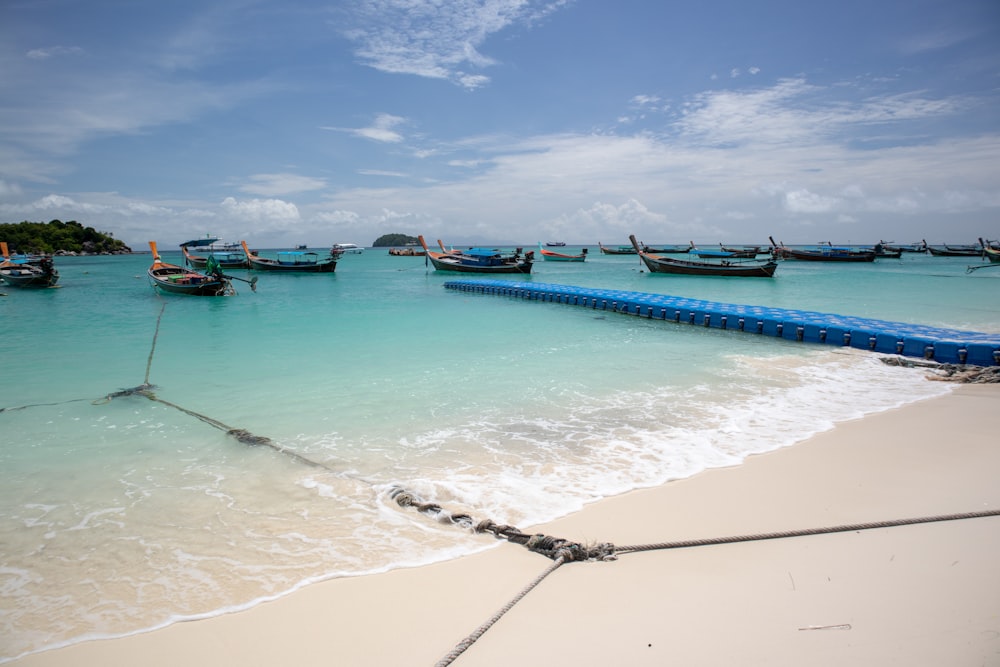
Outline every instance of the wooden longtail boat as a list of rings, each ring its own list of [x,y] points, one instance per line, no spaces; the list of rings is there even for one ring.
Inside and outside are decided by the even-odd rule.
[[[783,245],[775,243],[772,237],[768,237],[772,244],[772,256],[778,258],[811,261],[844,262],[871,262],[875,260],[876,254],[874,250],[859,250],[842,247],[836,247],[831,244],[825,245],[815,249],[799,249],[789,248]]]
[[[214,257],[219,266],[224,269],[230,269],[249,268],[248,260],[242,250],[237,251],[230,249],[212,250],[205,254],[193,253],[189,250],[190,246],[186,243],[182,243],[181,247],[186,263],[190,266],[195,268],[204,270],[207,266],[209,256]]]
[[[585,261],[588,252],[587,248],[583,248],[580,254],[571,254],[552,251],[545,248],[539,242],[539,251],[544,261],[582,262]]]
[[[638,250],[630,246],[619,246],[616,248],[611,248],[603,246],[599,241],[598,245],[601,253],[611,255],[633,255],[637,254]]]
[[[909,253],[925,253],[927,250],[926,242],[899,245],[891,242],[880,241],[880,245],[887,251],[897,251]]]
[[[642,244],[642,251],[644,252],[656,254],[684,254],[688,253],[694,249],[695,245],[691,242],[687,245],[673,245],[656,248]]]
[[[305,251],[278,251],[277,259],[263,258],[250,251],[245,241],[240,241],[250,269],[260,271],[295,273],[331,273],[335,271],[339,255],[331,255],[324,259],[320,259],[318,253]]]
[[[430,251],[422,235],[418,237],[421,245],[424,249],[427,258],[436,270],[469,273],[509,273],[530,274],[535,252],[530,251],[522,255],[520,247],[514,253],[503,253],[495,249],[481,248],[471,248],[461,251],[452,250],[446,251],[440,239],[437,243],[443,252]]]
[[[650,272],[680,275],[747,277],[773,277],[778,263],[773,259],[761,261],[754,259],[737,258],[733,259],[722,258],[717,261],[699,261],[664,257],[643,251],[633,235],[629,236],[636,251]]]
[[[0,250],[3,260],[0,264],[0,278],[5,283],[13,287],[24,288],[41,288],[54,287],[59,279],[59,274],[55,267],[52,259],[49,255],[28,257],[21,259],[14,259],[10,256],[6,242],[0,242]]]
[[[924,243],[927,249],[932,256],[947,256],[951,257],[962,256],[979,256],[981,253],[981,248],[976,246],[968,245],[945,245],[935,246],[927,245],[925,240]]]
[[[198,296],[227,296],[237,293],[230,283],[230,277],[223,275],[220,267],[216,267],[212,273],[201,273],[185,267],[163,262],[158,253],[156,241],[148,241],[154,260],[147,272],[151,284],[162,291],[168,293]],[[255,287],[255,280],[250,284]]]

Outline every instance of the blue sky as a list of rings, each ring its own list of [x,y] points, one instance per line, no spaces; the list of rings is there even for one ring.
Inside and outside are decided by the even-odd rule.
[[[741,1],[559,0],[361,0],[325,3],[308,0],[5,0],[0,6],[0,222],[77,220],[144,250],[149,239],[166,246],[209,234],[262,247],[349,242],[367,245],[384,233],[399,232],[457,243],[626,243],[630,232],[649,243],[758,243],[771,235],[787,243],[910,241],[965,243],[1000,237],[1000,7],[996,0]]]

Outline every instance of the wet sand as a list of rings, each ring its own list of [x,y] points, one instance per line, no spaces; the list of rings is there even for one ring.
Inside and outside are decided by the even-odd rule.
[[[616,561],[569,563],[555,570],[450,664],[466,667],[511,665],[797,665],[1000,665],[1000,516],[829,534],[621,554]],[[960,386],[950,394],[843,424],[797,445],[750,458],[746,463],[598,502],[569,517],[541,526],[519,527],[588,544],[610,542],[621,547],[996,510],[1000,510],[1000,386]],[[300,667],[430,665],[438,663],[552,565],[552,561],[515,544],[500,541],[493,550],[441,564],[320,583],[246,611],[185,623],[121,639],[90,641],[8,662],[19,667],[289,665]]]

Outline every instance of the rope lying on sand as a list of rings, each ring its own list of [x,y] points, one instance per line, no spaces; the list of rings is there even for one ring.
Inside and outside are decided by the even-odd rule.
[[[547,535],[525,533],[513,526],[497,524],[491,520],[476,521],[468,514],[452,514],[436,503],[423,502],[414,494],[396,486],[389,495],[401,508],[412,507],[442,523],[454,524],[477,533],[491,532],[497,539],[504,539],[546,556],[554,561],[548,568],[487,621],[469,635],[437,663],[435,667],[445,667],[454,661],[518,602],[539,584],[547,576],[566,563],[581,561],[615,561],[620,554],[789,538],[795,537],[850,532],[928,523],[1000,516],[1000,509],[839,525],[835,526],[741,535],[665,542],[617,547],[610,543],[587,545]]]

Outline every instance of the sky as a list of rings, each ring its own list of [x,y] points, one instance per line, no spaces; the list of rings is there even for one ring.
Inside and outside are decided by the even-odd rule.
[[[1000,236],[1000,3],[995,0],[699,0],[332,0],[0,0],[0,222],[75,220],[142,250],[154,239],[163,247],[210,235],[259,247],[327,246],[340,241],[367,246],[384,233],[403,233],[456,244],[627,244],[630,233],[647,243],[767,243],[769,236],[788,244],[897,242],[964,243]]]

